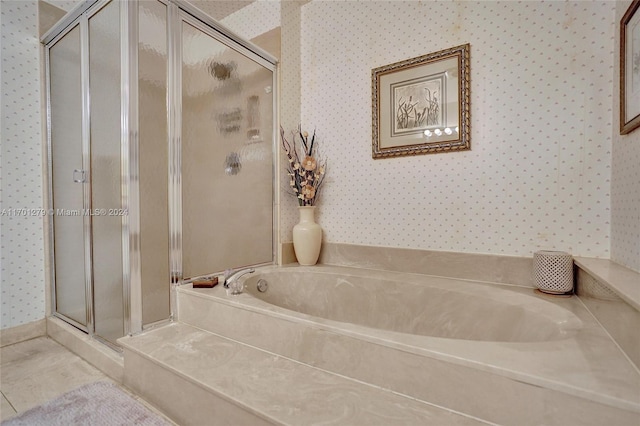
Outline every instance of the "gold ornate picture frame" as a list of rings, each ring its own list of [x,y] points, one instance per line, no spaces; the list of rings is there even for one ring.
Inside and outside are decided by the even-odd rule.
[[[466,44],[372,69],[372,100],[373,140],[372,155],[374,159],[452,151],[470,150],[470,45]]]
[[[620,37],[620,134],[627,134],[640,126],[640,13],[637,12],[640,7],[640,0],[634,0],[631,4],[621,20]]]

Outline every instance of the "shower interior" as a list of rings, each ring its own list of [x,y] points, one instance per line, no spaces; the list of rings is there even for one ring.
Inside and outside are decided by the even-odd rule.
[[[88,0],[70,12],[44,36],[47,90],[49,244],[53,314],[116,349],[117,339],[171,319],[175,313],[174,286],[231,268],[275,263],[276,254],[275,187],[275,144],[276,60],[270,54],[236,35],[189,3],[177,0],[120,1],[116,0]]]

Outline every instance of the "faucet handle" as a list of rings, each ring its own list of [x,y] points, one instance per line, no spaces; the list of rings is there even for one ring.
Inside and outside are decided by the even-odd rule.
[[[235,281],[230,284],[226,287],[227,294],[232,295],[237,295],[243,293],[244,289],[244,284],[239,281]]]
[[[232,269],[234,268],[228,268],[230,269],[226,269],[223,274],[223,285],[225,288],[229,288],[229,280],[238,270]]]

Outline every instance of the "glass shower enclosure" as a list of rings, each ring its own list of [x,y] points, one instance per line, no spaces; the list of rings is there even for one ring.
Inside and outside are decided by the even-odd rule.
[[[176,0],[88,0],[73,10],[43,37],[46,57],[50,252],[53,314],[113,347],[118,338],[175,318],[174,292],[176,285],[232,268],[269,264],[275,262],[275,169],[276,137],[275,127],[276,60],[271,55],[237,36],[187,2]]]

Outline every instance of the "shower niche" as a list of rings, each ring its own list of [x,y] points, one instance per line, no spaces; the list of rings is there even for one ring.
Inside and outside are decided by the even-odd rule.
[[[187,2],[176,0],[87,1],[72,10],[43,37],[46,62],[49,240],[53,314],[114,348],[118,338],[172,319],[175,315],[173,287],[192,279],[243,266],[269,264],[275,262],[275,110],[276,60],[270,54],[242,39]],[[229,174],[225,163],[232,153],[237,171]]]

